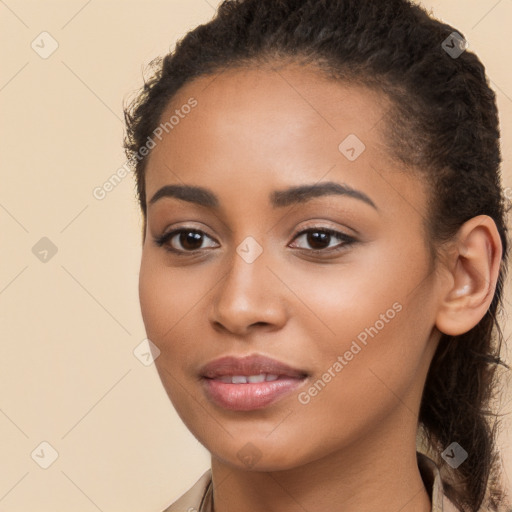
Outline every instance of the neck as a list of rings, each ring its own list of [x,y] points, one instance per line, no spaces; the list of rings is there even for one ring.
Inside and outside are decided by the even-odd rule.
[[[411,411],[402,406],[397,409],[398,413],[394,420],[381,423],[371,432],[339,451],[322,458],[291,469],[261,472],[242,469],[226,464],[218,458],[212,457],[213,500],[215,512],[296,512],[301,511],[314,512],[339,510],[345,512],[370,512],[384,510],[406,512],[431,512],[431,503],[420,474],[416,458],[416,421],[412,421]]]

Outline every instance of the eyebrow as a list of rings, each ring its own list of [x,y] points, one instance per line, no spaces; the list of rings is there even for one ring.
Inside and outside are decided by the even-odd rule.
[[[294,186],[284,190],[273,191],[270,195],[270,203],[273,208],[283,207],[298,203],[302,203],[314,198],[327,195],[338,195],[345,196],[357,199],[369,205],[378,210],[377,206],[366,194],[347,185],[334,182],[324,182],[316,184]],[[163,198],[174,198],[192,203],[209,208],[218,209],[220,204],[218,197],[209,189],[202,187],[190,185],[182,185],[175,184],[163,186],[155,193],[148,204],[153,204]]]

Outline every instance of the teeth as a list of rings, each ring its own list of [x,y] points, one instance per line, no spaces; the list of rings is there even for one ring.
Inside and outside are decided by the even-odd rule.
[[[255,375],[247,377],[247,381],[250,383],[260,383],[265,381],[265,374],[258,374],[260,375]]]
[[[277,380],[280,376],[273,374],[266,374],[262,373],[262,374],[247,376],[240,375],[230,376],[228,375],[219,377],[218,380],[225,383],[240,384],[253,383],[257,383],[273,381]]]

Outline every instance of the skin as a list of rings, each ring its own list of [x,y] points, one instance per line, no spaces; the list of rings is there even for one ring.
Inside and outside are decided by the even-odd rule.
[[[298,511],[342,510],[346,512],[385,510],[407,512],[428,512],[432,506],[416,463],[416,435],[419,406],[426,375],[442,331],[457,335],[468,330],[484,316],[494,292],[501,248],[494,222],[483,215],[467,222],[439,261],[432,262],[424,228],[428,192],[418,175],[394,162],[383,141],[384,116],[389,106],[383,96],[359,86],[326,80],[312,69],[291,65],[279,70],[256,68],[228,71],[189,82],[177,94],[161,119],[167,119],[192,96],[199,104],[151,150],[146,169],[147,218],[140,273],[140,303],[147,335],[161,352],[155,363],[164,387],[183,422],[212,455],[215,512]],[[306,371],[310,375],[300,389],[268,407],[253,411],[228,411],[208,401],[197,375],[202,366],[222,356],[261,354]],[[269,206],[269,194],[288,187],[328,181],[345,184],[366,194],[378,208],[350,196],[326,195],[298,204],[274,209]],[[306,391],[350,348],[353,341],[397,302],[402,308],[307,405],[298,401],[298,393]],[[171,197],[148,203],[157,190],[172,183],[205,186],[219,197],[218,211]],[[177,256],[156,245],[153,239],[178,227],[198,229],[206,233],[194,255]],[[312,254],[313,246],[301,231],[309,227],[334,229],[357,240],[336,253],[328,248],[341,245],[334,236],[324,244],[324,253]],[[349,161],[337,147],[350,134],[355,134],[367,147],[355,161]],[[248,235],[254,238],[264,251],[250,264],[240,257],[235,250]],[[255,456],[251,467],[237,456],[242,448]],[[186,249],[175,236],[171,246],[185,253]]]

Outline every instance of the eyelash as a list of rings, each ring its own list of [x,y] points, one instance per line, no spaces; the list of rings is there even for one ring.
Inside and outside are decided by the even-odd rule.
[[[313,249],[309,249],[299,248],[299,250],[306,251],[315,255],[323,253],[328,254],[337,253],[354,244],[358,240],[346,234],[326,227],[317,227],[313,226],[299,232],[294,236],[293,241],[302,235],[314,232],[326,233],[340,240],[342,243],[333,248]],[[198,249],[190,251],[176,249],[171,247],[167,243],[178,234],[191,232],[201,234],[211,238],[203,231],[195,228],[183,226],[153,239],[157,247],[162,247],[169,252],[179,256],[190,256],[202,250]]]

